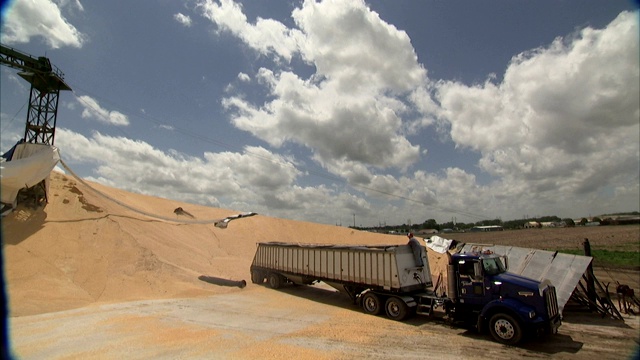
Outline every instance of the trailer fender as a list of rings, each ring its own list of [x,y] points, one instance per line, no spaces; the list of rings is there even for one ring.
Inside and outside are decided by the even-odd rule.
[[[417,302],[416,302],[415,298],[414,298],[410,296],[396,296],[398,297],[404,301],[409,308],[413,308],[417,306]]]

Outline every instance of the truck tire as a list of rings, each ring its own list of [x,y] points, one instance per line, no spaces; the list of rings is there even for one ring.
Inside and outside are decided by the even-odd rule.
[[[373,315],[377,315],[381,313],[382,308],[381,301],[378,295],[372,292],[367,292],[362,299],[362,306],[365,313]]]
[[[489,323],[489,331],[492,336],[497,342],[508,345],[515,345],[521,341],[523,336],[521,326],[519,322],[511,316],[503,313],[499,313],[492,316]]]
[[[409,308],[405,302],[401,299],[397,297],[390,297],[386,302],[385,307],[386,313],[389,318],[397,321],[401,321],[405,319],[409,313]]]
[[[277,289],[281,287],[282,285],[282,278],[279,274],[275,273],[270,273],[268,277],[268,281],[269,287],[273,289]]]
[[[262,272],[260,271],[255,270],[251,272],[251,277],[252,283],[257,284],[262,284],[264,281],[264,276]]]

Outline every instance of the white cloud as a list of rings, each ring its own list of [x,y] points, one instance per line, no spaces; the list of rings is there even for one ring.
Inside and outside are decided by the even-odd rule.
[[[318,75],[326,77],[337,84],[333,85],[343,93],[358,91],[395,91],[400,93],[411,91],[425,80],[426,72],[417,61],[417,56],[406,33],[380,19],[379,15],[371,10],[361,1],[332,1],[317,2],[306,0],[301,8],[294,10],[292,16],[304,35],[297,38],[302,57],[316,66]]]
[[[181,13],[176,13],[178,14],[174,14],[174,19],[184,26],[189,27],[192,25],[192,19],[187,15],[185,15]]]
[[[20,93],[25,94],[26,97],[29,91],[30,91],[25,82],[24,79],[18,77],[13,71],[9,73],[7,70],[7,77],[11,83],[11,86],[14,87],[16,93]]]
[[[84,7],[83,6],[79,0],[55,0],[55,4],[56,2],[58,4],[60,8],[71,8],[82,12],[84,11]]]
[[[58,48],[63,46],[82,47],[87,37],[79,31],[63,17],[59,6],[50,0],[16,0],[3,17],[1,42],[9,44],[22,43],[28,43],[32,37],[40,37],[45,41],[53,48]],[[79,1],[75,1],[76,6],[81,12],[83,9]],[[67,4],[63,1],[63,5]]]
[[[297,54],[305,61],[315,67],[317,72],[307,79],[301,78],[293,72],[285,70],[274,71],[262,68],[257,75],[258,79],[270,92],[270,98],[276,99],[257,107],[241,95],[228,97],[222,101],[228,110],[234,111],[233,124],[278,147],[290,142],[304,146],[313,151],[318,162],[332,170],[343,168],[336,163],[346,162],[379,168],[397,167],[405,169],[420,158],[419,146],[411,144],[402,133],[409,127],[403,123],[402,115],[412,105],[401,99],[400,95],[408,95],[426,82],[426,71],[419,63],[406,33],[384,22],[362,2],[307,1],[291,15],[300,29],[290,29],[275,20],[258,19],[255,24],[248,23],[240,5],[229,1],[223,1],[219,4],[204,0],[200,5],[204,16],[216,24],[221,31],[232,32],[248,46],[276,61],[289,61]]]
[[[255,78],[270,92],[262,105],[238,93],[223,99],[223,105],[232,112],[233,124],[278,148],[292,142],[310,148],[314,160],[369,195],[393,194],[435,206],[441,211],[467,209],[469,215],[489,213],[499,216],[528,213],[530,208],[555,209],[570,214],[576,206],[587,210],[607,201],[606,193],[633,188],[631,198],[615,197],[620,201],[617,208],[637,208],[639,197],[638,182],[639,134],[638,13],[623,13],[604,29],[586,28],[574,36],[557,39],[550,45],[514,56],[501,82],[496,84],[492,73],[484,84],[472,86],[450,81],[432,83],[417,58],[406,33],[384,22],[362,2],[310,1],[304,3],[291,14],[298,28],[287,29],[280,23],[259,19],[253,24],[248,22],[241,6],[231,1],[201,3],[203,15],[217,25],[219,30],[233,33],[247,46],[275,61],[272,69],[261,68]],[[415,134],[435,124],[437,131],[459,147],[481,154],[477,167],[492,177],[491,185],[479,186],[473,174],[458,168],[445,169],[443,174],[418,173],[398,178],[380,172],[394,167],[405,171],[426,151],[406,140],[407,134]],[[281,63],[290,60],[297,55],[317,71],[305,79]],[[267,36],[259,29],[267,24],[274,30]]]
[[[127,116],[117,111],[110,111],[102,108],[96,100],[88,96],[77,96],[78,101],[83,107],[82,118],[89,119],[95,119],[101,122],[118,126],[126,126],[130,124]]]
[[[444,82],[438,86],[437,97],[442,107],[438,115],[451,124],[451,138],[459,146],[472,148],[483,154],[479,164],[482,169],[501,179],[499,188],[503,194],[526,197],[526,193],[535,193],[538,198],[553,202],[599,192],[611,187],[638,187],[638,183],[640,96],[638,30],[638,13],[622,13],[604,29],[585,28],[574,37],[555,40],[550,46],[533,50],[514,57],[506,71],[502,82],[497,85],[488,80],[484,85],[470,87],[456,82]]]
[[[65,8],[73,10],[84,11],[84,5],[83,7],[81,2],[80,4],[80,0],[52,0],[61,8]]]
[[[230,0],[221,0],[219,3],[212,0],[204,0],[199,3],[198,7],[204,17],[215,23],[220,31],[227,31],[241,38],[247,45],[265,55],[274,53],[290,62],[293,55],[297,50],[298,37],[301,36],[300,31],[293,29],[288,29],[280,22],[269,19],[258,18],[255,25],[248,24],[246,17],[242,11],[242,5]]]
[[[215,153],[207,152],[201,157],[188,156],[172,150],[162,151],[142,141],[104,135],[97,132],[88,137],[60,127],[56,137],[63,161],[73,169],[85,163],[97,163],[95,175],[84,178],[129,191],[183,201],[243,211],[256,211],[264,214],[295,219],[303,219],[314,214],[331,223],[338,214],[348,215],[342,204],[343,200],[332,202],[326,200],[337,197],[339,199],[350,198],[352,202],[365,206],[366,202],[349,195],[342,195],[324,187],[302,187],[295,184],[300,173],[290,159],[270,152],[260,147],[246,147],[242,153],[225,152]]]
[[[381,167],[403,167],[414,162],[419,155],[418,146],[411,145],[405,138],[397,133],[402,124],[400,118],[389,108],[384,108],[374,97],[340,94],[331,89],[324,88],[302,80],[291,72],[282,72],[279,77],[265,70],[260,77],[270,86],[271,94],[277,99],[259,109],[240,97],[227,98],[222,101],[227,108],[238,110],[232,122],[239,128],[248,131],[275,146],[282,146],[285,142],[290,141],[306,146],[314,150],[317,159],[325,165],[338,161],[354,161]]]

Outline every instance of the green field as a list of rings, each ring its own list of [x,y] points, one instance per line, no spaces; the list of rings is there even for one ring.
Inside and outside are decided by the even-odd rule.
[[[601,267],[619,268],[640,270],[640,252],[636,251],[601,250],[597,250],[592,249],[592,257],[594,258],[593,265]],[[565,249],[558,252],[576,255],[584,255],[583,250]]]

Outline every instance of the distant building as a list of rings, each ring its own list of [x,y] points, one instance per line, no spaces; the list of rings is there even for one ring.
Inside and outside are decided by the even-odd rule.
[[[438,230],[436,229],[421,229],[416,232],[417,235],[422,235],[437,234],[438,232]]]
[[[522,226],[526,229],[535,228],[540,228],[541,226],[541,224],[539,222],[535,221],[530,221],[526,223]]]
[[[494,225],[490,226],[477,226],[470,229],[470,232],[483,232],[498,231],[502,231],[504,230],[502,226]]]
[[[563,221],[559,221],[561,222],[544,222],[540,223],[542,227],[566,227],[566,223]]]

